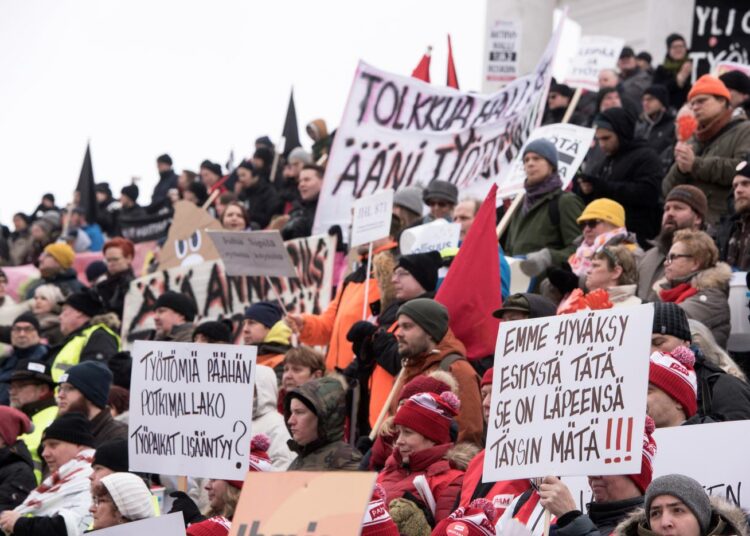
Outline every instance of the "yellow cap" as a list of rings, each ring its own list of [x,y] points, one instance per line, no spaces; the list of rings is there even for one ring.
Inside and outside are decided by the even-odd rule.
[[[66,243],[56,242],[58,243],[49,244],[43,251],[54,258],[60,265],[64,269],[68,269],[72,267],[75,257],[74,250]]]
[[[622,205],[610,199],[604,198],[600,198],[589,203],[576,221],[580,224],[581,222],[593,220],[601,220],[609,223],[617,227],[625,227],[625,211]]]

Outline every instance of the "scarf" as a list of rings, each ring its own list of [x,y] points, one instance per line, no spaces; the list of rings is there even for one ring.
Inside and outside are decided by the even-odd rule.
[[[671,302],[677,304],[681,303],[692,296],[697,294],[698,290],[687,282],[683,282],[671,288],[659,290],[660,299],[664,302]]]
[[[704,126],[699,125],[694,133],[697,140],[703,143],[711,140],[731,121],[732,115],[732,109],[727,109],[724,113],[718,116],[708,124]]]
[[[523,215],[527,214],[531,208],[533,206],[543,197],[549,193],[562,188],[562,182],[557,172],[553,172],[552,174],[539,183],[532,185],[527,184],[528,181],[525,181],[524,186],[526,194],[523,201],[522,212]]]
[[[569,258],[568,261],[572,270],[576,275],[581,276],[586,275],[591,266],[593,257],[597,250],[613,241],[620,242],[629,236],[625,227],[621,227],[599,235],[594,240],[592,245],[586,245],[585,240]]]
[[[666,56],[664,61],[661,67],[673,75],[677,74],[686,60],[687,58],[680,60],[675,60],[668,56]]]

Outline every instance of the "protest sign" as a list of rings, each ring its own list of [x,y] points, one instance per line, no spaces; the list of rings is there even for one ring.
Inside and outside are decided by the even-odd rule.
[[[224,264],[227,274],[231,276],[263,276],[296,277],[296,272],[281,236],[279,230],[249,232],[245,231],[216,231],[212,230],[207,233],[213,242]]]
[[[692,78],[694,82],[701,75],[714,72],[718,63],[723,62],[731,62],[745,65],[750,64],[750,7],[747,3],[743,5],[735,0],[695,0],[692,31],[689,56],[693,63]]]
[[[648,374],[653,309],[650,305],[595,311],[536,319],[501,323],[497,341],[483,478],[485,482],[552,475],[627,474],[640,472],[642,438],[646,409]]]
[[[135,341],[131,352],[133,357],[130,396],[129,437],[129,469],[136,472],[169,474],[235,480],[243,480],[248,469],[257,346],[146,341]]]
[[[537,139],[544,138],[551,142],[556,146],[558,153],[558,173],[563,183],[563,190],[570,184],[589,150],[594,136],[594,129],[577,126],[577,125],[559,123],[543,126],[533,131],[523,146]],[[512,171],[508,176],[506,180],[499,184],[498,196],[502,198],[510,197],[522,191],[526,175],[524,171],[522,157],[523,149],[513,165]]]
[[[125,238],[130,240],[134,243],[138,243],[150,241],[158,241],[166,237],[172,221],[172,210],[164,208],[155,214],[146,214],[133,216],[129,216],[122,214],[119,217],[120,235]]]
[[[219,258],[218,252],[206,235],[207,229],[222,230],[222,225],[206,211],[188,201],[181,200],[174,204],[174,216],[165,242],[160,251],[159,264],[159,269],[167,269],[179,266],[193,266],[209,260],[215,260]]]
[[[156,517],[149,518],[120,525],[87,533],[99,536],[131,536],[135,534],[157,534],[160,536],[185,536],[185,530],[184,518],[180,511],[172,514],[166,514]]]
[[[614,69],[624,44],[624,39],[606,36],[582,36],[579,41],[577,51],[571,60],[564,83],[573,87],[594,91],[599,90],[598,78],[599,72],[603,69]]]
[[[498,92],[488,96],[429,85],[419,80],[382,71],[363,62],[359,63],[327,165],[314,225],[315,232],[326,232],[333,224],[346,228],[349,222],[351,206],[354,200],[382,189],[398,190],[409,185],[426,185],[435,179],[445,180],[457,186],[459,190],[483,199],[493,183],[504,176],[527,137],[541,123],[557,38],[556,32],[532,74],[517,79]]]
[[[505,85],[519,77],[519,55],[521,40],[521,22],[516,20],[491,19],[488,12],[484,53],[482,88],[482,93],[492,93],[499,90]]]
[[[733,71],[739,71],[748,76],[750,76],[750,65],[745,65],[733,62],[724,62],[720,62],[715,65],[715,70],[711,73],[718,77],[728,72]]]
[[[392,216],[393,198],[394,191],[390,189],[384,189],[371,195],[357,199],[353,206],[353,218],[351,242],[352,247],[372,242],[389,236]]]
[[[451,248],[458,247],[460,238],[461,226],[459,223],[448,223],[445,219],[441,219],[429,223],[404,230],[401,235],[399,242],[399,248],[402,255],[410,254],[423,253],[430,251],[440,251],[445,248]]]
[[[297,472],[275,473],[253,472],[248,474],[232,522],[230,536],[291,535],[356,535],[360,533],[366,509],[372,495],[376,474],[356,472]]]
[[[195,300],[198,310],[197,323],[204,320],[231,319],[236,324],[235,340],[239,339],[242,317],[245,307],[258,301],[276,300],[279,295],[288,311],[300,313],[304,312],[319,314],[324,311],[331,299],[335,251],[335,239],[327,235],[319,235],[284,242],[295,268],[296,278],[270,277],[272,288],[265,277],[232,277],[227,275],[222,261],[216,260],[189,267],[178,267],[143,276],[131,282],[125,301],[122,325],[122,341],[133,341],[154,329],[153,315],[154,303],[159,296],[168,290],[174,290],[190,296]]]
[[[737,506],[746,509],[750,508],[750,494],[742,492],[742,488],[750,485],[750,466],[747,462],[747,451],[745,443],[736,439],[750,435],[750,420],[736,421],[664,428],[657,429],[653,434],[657,449],[654,461],[654,478],[675,473],[684,474],[700,482],[709,495],[718,496]],[[567,477],[563,479],[583,512],[586,504],[592,501],[592,494],[586,478],[580,477]],[[696,453],[710,453],[710,456],[701,458],[700,463],[696,463]]]

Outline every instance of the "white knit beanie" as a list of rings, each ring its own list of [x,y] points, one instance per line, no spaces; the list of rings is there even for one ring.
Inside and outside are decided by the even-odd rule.
[[[101,482],[108,491],[121,515],[131,521],[154,517],[155,514],[152,495],[142,478],[130,473],[121,472],[111,474],[101,479]]]

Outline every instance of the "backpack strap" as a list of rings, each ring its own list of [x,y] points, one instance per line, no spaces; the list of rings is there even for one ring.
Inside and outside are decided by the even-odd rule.
[[[554,227],[559,227],[561,219],[559,203],[561,197],[563,193],[560,189],[555,194],[550,200],[550,202],[548,205],[548,215],[550,220]]]
[[[450,372],[450,368],[456,361],[463,360],[467,359],[463,356],[456,353],[452,353],[445,356],[440,362],[439,369],[446,372]]]

